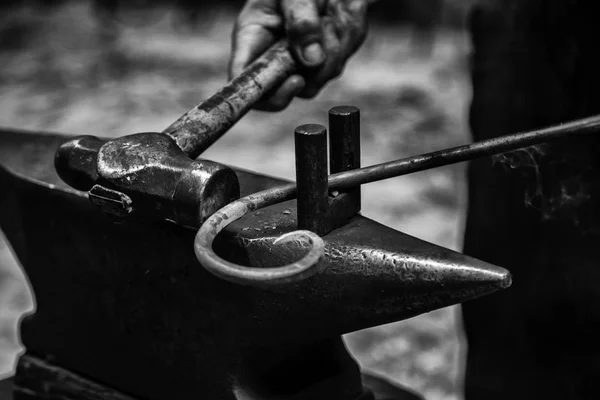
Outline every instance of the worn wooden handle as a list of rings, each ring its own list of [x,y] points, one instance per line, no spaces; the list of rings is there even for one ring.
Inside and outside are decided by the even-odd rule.
[[[266,93],[281,83],[296,70],[296,64],[288,48],[286,41],[280,41],[275,44],[258,59],[250,65],[237,77],[211,97],[199,105],[194,107],[163,131],[174,139],[180,147],[189,157],[194,158],[198,156],[218,139],[231,127]]]

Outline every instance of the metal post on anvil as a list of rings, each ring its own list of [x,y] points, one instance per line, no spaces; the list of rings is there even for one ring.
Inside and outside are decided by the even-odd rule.
[[[316,124],[299,125],[295,130],[296,183],[297,187],[297,205],[298,229],[309,230],[321,236],[325,235],[329,230],[327,226],[327,220],[329,204],[328,193],[327,136],[327,130],[324,126]]]
[[[360,139],[360,111],[357,107],[351,106],[339,106],[329,109],[329,141],[330,173],[333,174],[360,168],[361,164]],[[359,212],[361,208],[361,188],[358,186],[347,191],[350,198],[347,200],[355,213]]]

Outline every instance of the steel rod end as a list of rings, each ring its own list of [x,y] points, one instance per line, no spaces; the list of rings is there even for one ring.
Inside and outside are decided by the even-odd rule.
[[[346,116],[359,115],[360,111],[358,107],[347,105],[342,105],[340,106],[336,106],[330,109],[329,112],[330,115],[339,116]]]
[[[295,137],[302,136],[313,136],[313,135],[317,136],[326,135],[327,131],[326,127],[318,124],[306,124],[298,126],[295,130]]]

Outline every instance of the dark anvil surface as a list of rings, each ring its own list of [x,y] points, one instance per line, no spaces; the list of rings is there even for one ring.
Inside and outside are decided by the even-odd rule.
[[[5,131],[0,132],[0,180],[3,190],[0,202],[0,223],[28,275],[36,297],[36,315],[23,323],[22,340],[31,353],[51,356],[54,362],[138,396],[176,399],[197,396],[228,399],[227,380],[239,370],[241,364],[261,353],[268,357],[285,346],[297,345],[405,318],[482,295],[497,288],[498,282],[482,281],[473,286],[473,272],[465,263],[487,269],[484,263],[396,231],[361,216],[353,217],[346,226],[326,235],[327,253],[321,273],[297,284],[268,290],[234,285],[211,276],[196,261],[192,246],[195,231],[168,224],[113,224],[86,199],[83,193],[67,189],[53,173],[52,161],[55,150],[65,137]],[[226,257],[253,266],[276,266],[299,255],[298,249],[268,244],[275,235],[294,228],[294,208],[294,201],[254,213],[228,227],[215,247]],[[239,170],[243,193],[252,192],[281,181]]]

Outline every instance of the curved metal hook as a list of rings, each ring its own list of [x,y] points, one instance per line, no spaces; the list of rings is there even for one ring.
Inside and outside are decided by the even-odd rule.
[[[205,221],[198,231],[194,244],[196,257],[205,268],[214,275],[231,282],[247,285],[258,286],[273,285],[294,282],[307,278],[317,271],[318,263],[324,254],[324,242],[319,236],[312,232],[304,230],[294,231],[283,235],[275,240],[272,244],[281,244],[299,240],[308,242],[311,246],[309,252],[301,259],[291,264],[274,268],[252,268],[236,264],[223,259],[214,252],[212,245],[218,233],[231,223],[239,219],[250,212],[273,204],[292,199],[296,193],[295,184],[287,184],[252,194],[229,204],[218,211]]]

